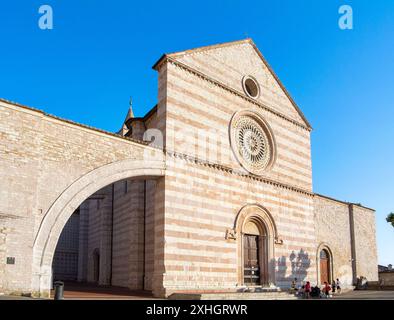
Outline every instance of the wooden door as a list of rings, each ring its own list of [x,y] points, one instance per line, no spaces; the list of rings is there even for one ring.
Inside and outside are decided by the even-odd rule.
[[[326,250],[322,250],[320,254],[320,278],[321,284],[324,284],[324,282],[330,283],[330,276],[329,271],[330,273],[330,267],[329,256]]]
[[[259,236],[255,235],[244,235],[243,239],[244,241],[244,283],[247,285],[260,285],[260,272],[259,249]]]

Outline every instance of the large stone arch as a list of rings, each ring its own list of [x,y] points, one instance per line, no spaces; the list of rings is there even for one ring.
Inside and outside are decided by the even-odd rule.
[[[32,293],[36,296],[49,296],[52,260],[57,243],[63,228],[72,214],[86,198],[106,186],[112,183],[129,178],[134,178],[143,177],[147,179],[164,176],[165,172],[165,163],[161,160],[144,160],[128,159],[105,165],[101,167],[97,168],[82,176],[67,187],[50,207],[42,220],[41,224],[34,240],[33,249],[32,282]]]
[[[268,277],[267,281],[270,286],[275,286],[275,244],[282,243],[279,239],[276,225],[272,216],[266,208],[258,204],[248,204],[241,208],[237,215],[234,226],[237,237],[237,273],[238,285],[244,285],[243,266],[243,231],[247,222],[254,222],[261,231],[265,233],[267,246],[266,251],[266,266],[268,273]]]

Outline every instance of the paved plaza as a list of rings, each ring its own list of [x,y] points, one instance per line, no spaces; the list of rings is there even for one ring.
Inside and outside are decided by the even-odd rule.
[[[148,293],[141,291],[132,291],[121,288],[101,288],[85,286],[75,287],[77,286],[67,289],[64,294],[65,300],[147,300],[156,299]],[[362,291],[351,291],[335,296],[328,300],[394,300],[394,291],[380,291],[364,290]],[[38,300],[29,297],[17,296],[11,296],[1,295],[0,300]],[[53,292],[51,296],[53,297]]]

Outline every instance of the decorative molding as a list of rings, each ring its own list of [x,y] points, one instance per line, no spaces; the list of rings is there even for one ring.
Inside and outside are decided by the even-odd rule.
[[[225,239],[228,240],[236,240],[237,238],[237,233],[235,229],[228,229],[227,228],[226,233]]]
[[[313,192],[311,191],[286,184],[263,177],[259,176],[249,173],[244,173],[244,171],[234,169],[220,164],[214,163],[184,154],[176,152],[166,150],[165,152],[168,156],[201,166],[207,167],[238,176],[242,177],[261,182],[288,190],[294,191],[303,194],[310,196],[314,196]]]
[[[243,235],[247,223],[252,222],[256,225],[260,232],[259,242],[260,254],[259,261],[260,259],[260,278],[261,284],[275,283],[275,268],[273,263],[270,263],[275,260],[275,242],[278,237],[276,224],[270,212],[262,206],[258,204],[247,204],[240,209],[234,222],[234,228],[238,234]],[[244,284],[244,237],[240,236],[237,240],[237,276],[239,284]]]
[[[279,245],[283,245],[284,242],[282,238],[280,237],[276,237],[275,240],[275,244]]]

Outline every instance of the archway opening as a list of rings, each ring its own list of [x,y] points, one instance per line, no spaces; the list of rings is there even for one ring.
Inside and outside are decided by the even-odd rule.
[[[267,267],[268,263],[267,258],[267,234],[265,226],[261,225],[258,225],[258,222],[251,219],[244,224],[243,237],[243,249],[244,284],[249,286],[268,285],[268,280]]]
[[[322,249],[319,254],[320,266],[320,280],[321,284],[322,284],[326,283],[324,282],[331,283],[332,279],[331,270],[331,260],[329,251],[326,249]]]
[[[275,242],[278,238],[276,226],[272,217],[266,209],[259,205],[255,204],[243,206],[236,217],[235,228],[237,236],[238,264],[238,285],[247,286],[252,286],[275,287],[275,258],[274,250]]]
[[[78,297],[78,291],[83,298],[88,293],[99,292],[103,294],[102,288],[116,288],[116,292],[119,292],[118,288],[130,289],[130,295],[135,295],[138,291],[151,293],[154,267],[154,220],[155,200],[157,184],[156,180],[149,180],[141,178],[135,178],[117,181],[103,188],[88,197],[74,212],[67,221],[61,232],[52,261],[52,276],[53,282],[59,280],[65,282],[65,296]],[[107,294],[111,296],[111,290],[107,290]]]

